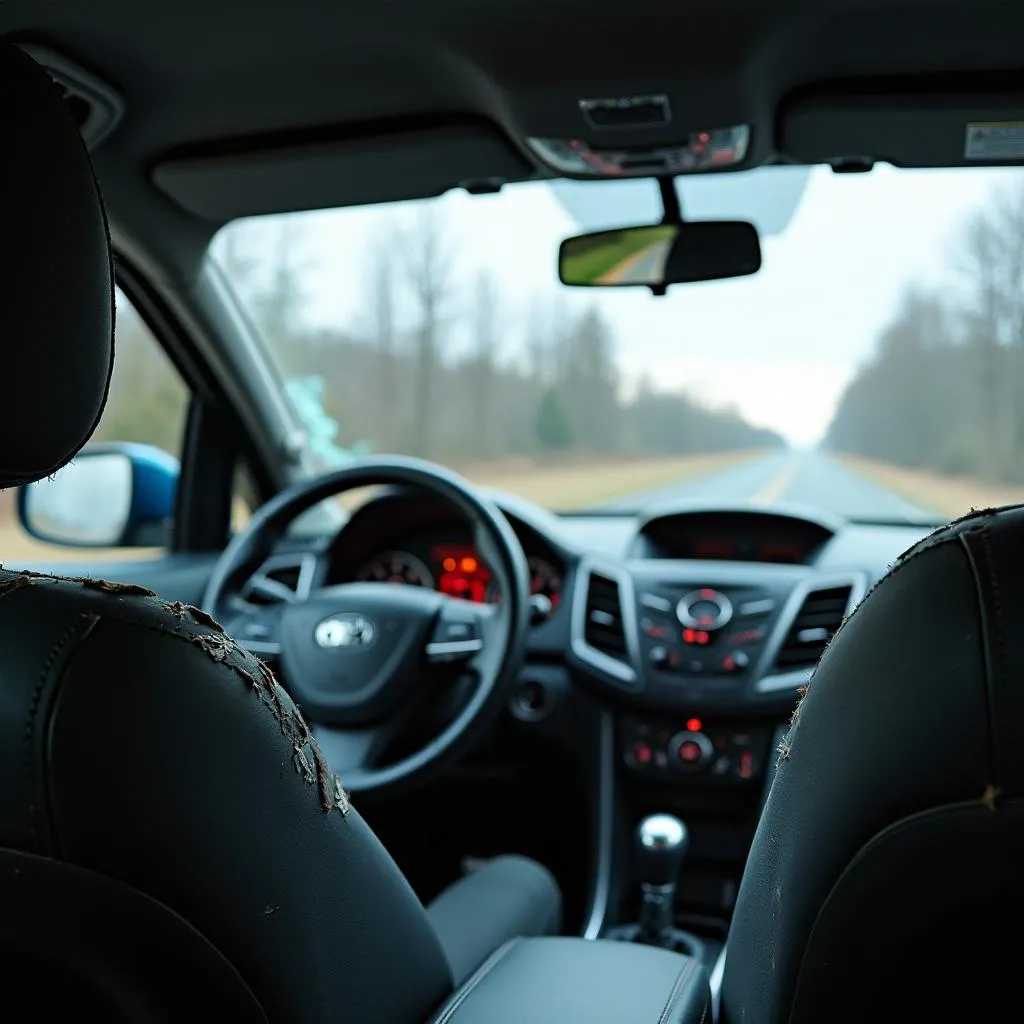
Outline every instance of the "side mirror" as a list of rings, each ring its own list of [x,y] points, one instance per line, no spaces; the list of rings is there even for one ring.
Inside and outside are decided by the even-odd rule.
[[[731,278],[754,274],[762,267],[759,235],[754,225],[744,221],[688,221],[676,223],[631,227],[576,236],[562,242],[559,253],[559,278],[562,283],[570,286],[599,287],[642,286],[660,290],[672,285]]]
[[[21,525],[32,536],[47,543],[77,547],[162,547],[168,543],[172,526],[179,469],[178,461],[160,449],[146,445],[124,443],[95,444],[79,453],[72,462],[49,478],[22,486],[18,494],[18,512]]]

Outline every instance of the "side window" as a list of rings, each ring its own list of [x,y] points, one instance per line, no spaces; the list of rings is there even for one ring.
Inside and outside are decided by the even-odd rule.
[[[119,288],[116,293],[115,361],[106,407],[90,442],[132,442],[154,446],[180,460],[190,394],[185,383],[153,334]],[[5,562],[98,561],[105,559],[152,558],[162,550],[148,547],[85,548],[48,544],[29,536],[19,522],[15,490],[0,492],[0,553]]]

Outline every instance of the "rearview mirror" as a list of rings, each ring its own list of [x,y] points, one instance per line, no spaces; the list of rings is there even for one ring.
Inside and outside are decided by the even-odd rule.
[[[566,239],[559,249],[559,278],[562,283],[571,286],[599,287],[643,286],[660,289],[669,285],[738,277],[756,273],[761,267],[761,251],[758,233],[753,224],[743,221],[693,221],[624,228],[586,234]]]
[[[48,543],[76,547],[163,547],[169,541],[179,469],[177,460],[161,450],[147,445],[110,443],[90,446],[52,476],[19,488],[18,509],[21,525],[31,536]]]

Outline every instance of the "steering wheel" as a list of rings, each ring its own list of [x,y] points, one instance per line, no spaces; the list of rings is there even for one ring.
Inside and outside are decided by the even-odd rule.
[[[483,734],[506,702],[524,658],[529,625],[529,574],[523,549],[500,509],[463,478],[433,463],[409,457],[363,459],[280,493],[256,511],[248,526],[233,538],[216,565],[204,596],[204,606],[244,647],[247,642],[276,657],[281,682],[304,713],[330,767],[340,774],[348,791],[378,795],[427,781],[436,771],[458,759]],[[495,604],[477,604],[407,584],[362,582],[328,586],[312,591],[306,599],[261,606],[245,601],[241,588],[260,567],[294,519],[318,503],[349,490],[382,484],[414,486],[446,500],[469,520],[477,548],[494,576],[500,600]],[[438,711],[445,708],[447,722],[429,736],[401,746],[403,737]],[[401,751],[394,763],[380,764],[385,749],[399,745]]]

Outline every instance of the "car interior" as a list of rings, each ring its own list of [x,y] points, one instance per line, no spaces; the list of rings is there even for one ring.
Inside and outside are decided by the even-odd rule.
[[[1023,8],[986,0],[692,5],[381,0],[375,5],[180,0],[175,5],[9,1],[0,7],[0,119],[5,133],[2,317],[9,369],[0,421],[0,478],[12,509],[0,508],[0,976],[12,1013],[41,1020],[343,1022],[374,1024],[740,1024],[1017,1020],[1024,1009],[1011,930],[1024,901],[1024,693],[1014,621],[1024,606],[1024,498],[1013,475],[991,476],[958,516],[912,492],[936,466],[905,462],[879,505],[881,462],[840,460],[842,430],[893,452],[912,431],[910,401],[853,406],[882,371],[841,393],[826,454],[795,452],[780,420],[647,391],[670,373],[668,350],[638,349],[635,387],[608,378],[601,322],[581,316],[577,351],[537,372],[491,358],[482,339],[512,320],[511,301],[479,276],[461,292],[442,278],[442,230],[424,213],[417,236],[381,220],[447,203],[511,291],[542,279],[654,334],[671,313],[684,345],[689,296],[713,295],[724,324],[734,282],[771,281],[783,250],[753,200],[807,210],[786,189],[907,176],[924,194],[937,173],[1010,174],[1024,164]],[[344,304],[367,296],[377,266],[408,269],[417,305],[377,305],[371,356]],[[776,377],[728,358],[728,340],[703,335],[699,359],[769,400]],[[435,357],[464,306],[473,304],[478,347],[460,363]],[[979,275],[981,303],[1021,294],[1018,276]],[[1024,381],[1020,319],[1003,339],[1007,380]],[[331,265],[304,271],[292,253],[299,232]],[[855,320],[862,299],[854,276],[832,321]],[[530,249],[530,203],[545,204],[544,249]],[[844,234],[827,229],[816,263],[843,259]],[[700,188],[721,184],[726,207],[702,213]],[[970,354],[935,403],[938,430]],[[929,392],[936,378],[915,370],[901,395]],[[360,449],[357,419],[376,424],[376,444]],[[611,418],[646,401],[647,420]],[[604,207],[625,195],[644,197],[643,207]],[[830,338],[813,337],[824,367]]]

